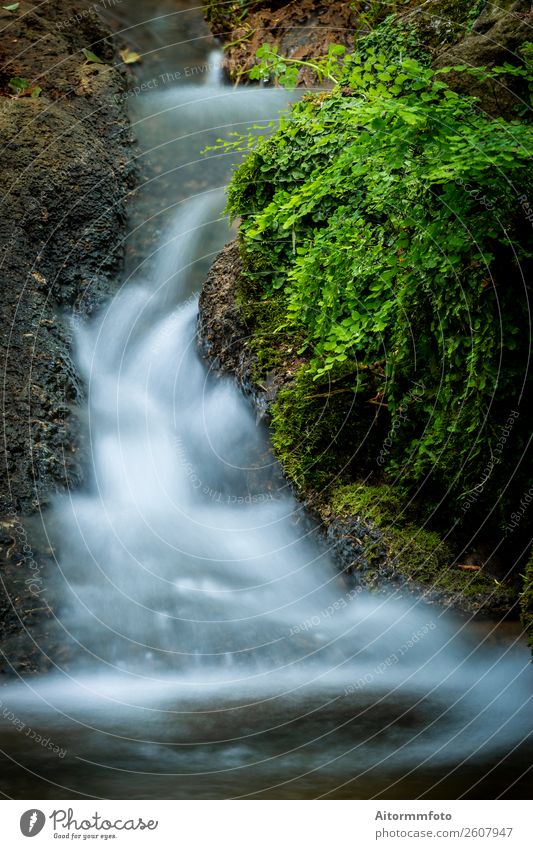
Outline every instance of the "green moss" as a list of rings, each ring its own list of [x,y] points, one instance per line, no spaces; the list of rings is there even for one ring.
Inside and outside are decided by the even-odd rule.
[[[279,393],[272,410],[272,439],[277,456],[289,475],[300,489],[322,490],[341,476],[351,475],[358,464],[367,465],[375,460],[385,426],[379,418],[379,408],[367,402],[372,396],[373,376],[367,371],[358,372],[353,363],[340,365],[323,379],[317,381],[311,367],[307,363],[299,367],[295,375]]]
[[[281,368],[287,359],[302,343],[302,333],[286,326],[287,306],[285,296],[281,293],[273,293],[270,297],[254,299],[242,289],[238,295],[238,299],[243,319],[253,330],[250,340],[250,347],[256,355],[256,360],[253,377],[260,384],[269,373]]]
[[[438,533],[422,526],[413,519],[417,511],[410,506],[401,488],[385,484],[373,485],[356,483],[337,486],[330,495],[328,510],[341,517],[355,516],[360,520],[381,531],[389,560],[393,565],[396,572],[409,582],[421,587],[443,593],[450,597],[461,597],[465,606],[477,600],[490,599],[490,604],[505,608],[512,605],[515,591],[480,572],[464,571],[453,565],[454,557],[449,546]],[[381,547],[370,536],[363,540],[365,558],[372,564],[375,550],[379,560]],[[379,572],[367,569],[362,577],[366,584],[373,586],[381,580]]]
[[[360,515],[382,527],[395,525],[400,517],[404,516],[406,503],[405,494],[400,488],[385,484],[379,485],[368,485],[356,483],[337,486],[331,494],[330,499],[331,506],[335,513],[341,516]]]
[[[425,583],[431,583],[441,576],[441,570],[446,569],[452,558],[449,548],[442,540],[438,533],[427,530],[414,521],[415,511],[406,498],[405,492],[399,487],[387,484],[369,485],[360,483],[338,485],[331,494],[330,499],[331,508],[335,514],[344,517],[355,516],[382,530],[390,557],[398,570],[407,577]]]

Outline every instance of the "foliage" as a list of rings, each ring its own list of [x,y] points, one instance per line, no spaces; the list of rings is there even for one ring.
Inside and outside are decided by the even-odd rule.
[[[381,24],[358,42],[358,53],[363,59],[374,53],[383,53],[389,61],[394,60],[401,60],[403,56],[415,59],[422,64],[429,64],[429,55],[426,49],[421,43],[416,27],[410,26],[393,15],[388,15]]]
[[[14,77],[9,80],[8,86],[15,96],[30,96],[31,98],[35,98],[39,97],[42,91],[42,88],[38,86],[31,86],[31,85],[28,79],[19,77]]]
[[[227,145],[250,151],[230,186],[228,208],[234,218],[240,217],[241,250],[251,281],[265,297],[281,290],[287,303],[286,327],[303,329],[308,343],[305,380],[322,381],[342,373],[361,374],[381,362],[380,382],[370,388],[357,377],[352,386],[355,395],[371,391],[379,399],[385,425],[395,436],[383,471],[413,488],[431,479],[431,494],[437,502],[446,491],[458,497],[477,485],[502,423],[516,404],[517,388],[531,379],[523,373],[529,350],[528,289],[523,276],[531,259],[531,228],[524,213],[524,199],[533,183],[530,159],[533,148],[532,127],[524,122],[491,119],[476,109],[475,100],[450,90],[443,75],[399,51],[381,52],[365,43],[357,53],[343,58],[334,48],[320,64],[324,74],[338,82],[332,92],[305,96],[281,122],[278,131],[268,140],[240,137]],[[479,507],[498,490],[506,464],[520,456],[528,435],[523,416],[479,500]],[[281,78],[291,65],[268,47],[259,58]],[[423,397],[412,415],[412,386],[424,384]]]
[[[269,81],[272,75],[277,83],[289,89],[296,88],[299,72],[302,67],[308,67],[314,71],[320,84],[327,80],[334,83],[338,82],[339,62],[339,58],[345,55],[347,49],[343,45],[335,44],[329,45],[328,54],[324,57],[319,57],[311,61],[301,60],[290,58],[280,55],[278,45],[264,44],[256,53],[257,62],[249,72],[249,79]]]

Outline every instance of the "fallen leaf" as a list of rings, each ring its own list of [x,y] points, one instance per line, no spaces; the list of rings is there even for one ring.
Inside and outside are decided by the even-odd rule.
[[[86,48],[83,48],[82,51],[87,61],[93,63],[103,64],[102,60],[96,56],[93,52]]]
[[[125,64],[132,64],[143,61],[140,54],[134,51],[132,51],[127,48],[120,51],[120,56]]]
[[[17,2],[12,4],[1,7],[6,11],[13,12],[17,11],[21,3]]]
[[[481,567],[479,565],[469,564],[459,564],[458,563],[457,568],[467,571],[481,571]]]

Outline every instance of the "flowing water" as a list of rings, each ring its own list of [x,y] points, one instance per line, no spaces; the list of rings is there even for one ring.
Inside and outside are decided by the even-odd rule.
[[[247,797],[314,798],[527,796],[532,677],[527,649],[512,626],[467,623],[435,606],[358,592],[339,575],[313,524],[289,492],[273,460],[266,433],[231,380],[218,378],[199,358],[195,336],[198,289],[217,250],[232,236],[223,214],[224,190],[236,158],[222,151],[199,152],[230,131],[276,118],[288,96],[273,90],[233,90],[221,81],[219,57],[192,3],[144,3],[115,14],[115,22],[146,55],[140,80],[153,83],[129,100],[144,181],[131,208],[127,274],[117,295],[95,321],[76,330],[77,359],[88,388],[87,426],[93,467],[86,488],[58,499],[46,529],[56,551],[56,625],[69,649],[67,662],[53,656],[50,675],[7,685],[0,690],[4,792],[14,797],[207,798]]]

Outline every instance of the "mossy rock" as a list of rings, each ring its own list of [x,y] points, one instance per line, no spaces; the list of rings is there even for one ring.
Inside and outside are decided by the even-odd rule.
[[[321,380],[315,380],[308,363],[301,365],[295,375],[283,386],[272,407],[272,439],[277,456],[289,476],[301,490],[324,491],[342,475],[351,475],[358,466],[370,466],[378,453],[378,447],[386,432],[386,423],[380,416],[380,408],[369,402],[375,393],[372,374],[367,371],[354,371],[353,363],[348,362],[343,366],[339,366]]]
[[[298,332],[293,328],[287,328],[287,298],[281,293],[275,293],[268,297],[253,298],[244,288],[245,280],[241,277],[241,287],[237,294],[242,320],[254,330],[248,344],[255,355],[254,378],[260,384],[267,380],[270,373],[286,367],[288,361],[303,343],[303,334]]]
[[[453,551],[439,533],[416,521],[417,509],[410,503],[401,489],[387,484],[375,485],[358,483],[340,485],[334,489],[322,514],[329,524],[340,524],[340,532],[344,539],[351,539],[355,558],[349,565],[349,570],[359,582],[375,590],[383,590],[390,586],[400,587],[424,596],[428,600],[446,604],[472,613],[505,614],[516,605],[516,594],[513,588],[499,582],[482,571],[456,563]],[[345,565],[347,558],[347,549],[344,554]],[[335,534],[329,533],[330,542]]]

